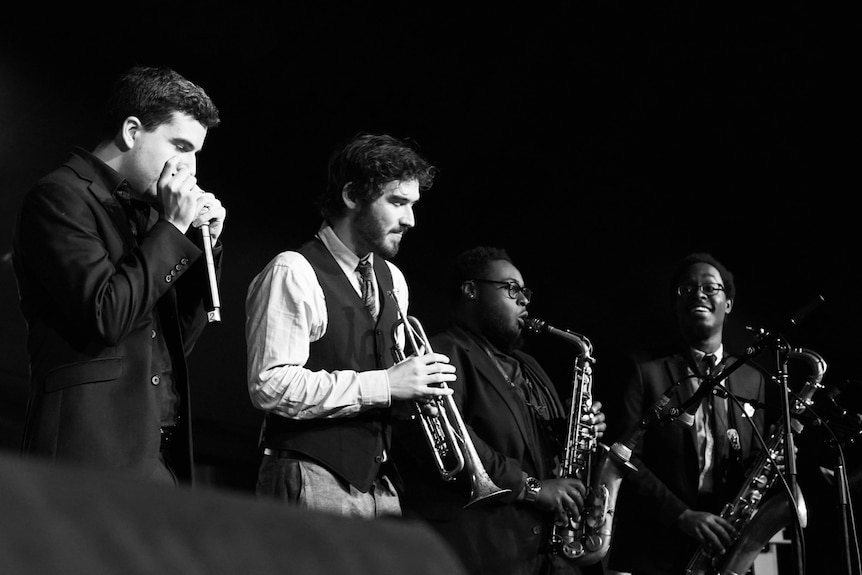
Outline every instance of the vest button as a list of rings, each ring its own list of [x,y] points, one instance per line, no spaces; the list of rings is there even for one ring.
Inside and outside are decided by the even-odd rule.
[[[158,375],[153,375],[151,379],[151,383],[154,385],[159,385],[160,381],[160,376]]]

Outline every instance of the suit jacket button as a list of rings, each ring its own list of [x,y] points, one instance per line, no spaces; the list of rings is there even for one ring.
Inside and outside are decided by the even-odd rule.
[[[532,528],[532,532],[537,535],[541,534],[542,530],[542,527],[539,525],[537,525]]]
[[[376,463],[382,463],[384,458],[383,457],[382,455],[376,455],[374,459]]]
[[[158,375],[153,375],[151,379],[151,383],[154,385],[159,385],[160,381],[160,376]]]

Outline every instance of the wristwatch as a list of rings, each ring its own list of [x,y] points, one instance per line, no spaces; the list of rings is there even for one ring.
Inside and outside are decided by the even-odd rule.
[[[542,486],[540,481],[533,477],[528,476],[526,480],[525,493],[525,501],[530,502],[535,502],[537,499]]]

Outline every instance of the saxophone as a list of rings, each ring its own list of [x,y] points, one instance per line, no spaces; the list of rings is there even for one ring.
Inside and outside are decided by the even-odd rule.
[[[722,555],[710,556],[702,546],[698,548],[686,567],[685,575],[734,574],[746,572],[771,537],[793,521],[795,514],[804,528],[807,522],[807,508],[801,491],[796,485],[795,508],[790,505],[789,497],[784,492],[764,500],[765,496],[778,477],[776,458],[784,453],[784,421],[768,439],[766,450],[762,453],[734,499],[723,508],[721,516],[733,525],[737,533],[736,539]],[[790,358],[806,360],[811,372],[802,389],[791,405],[791,414],[799,415],[812,405],[815,392],[823,387],[821,382],[828,365],[817,353],[805,348],[792,348],[789,353]],[[793,432],[800,433],[804,427],[798,419],[792,419],[790,423]]]
[[[583,509],[577,519],[572,518],[564,525],[554,525],[550,540],[550,546],[553,553],[566,558],[576,565],[591,565],[600,561],[609,550],[616,499],[624,471],[633,467],[613,454],[610,448],[598,442],[591,428],[592,384],[592,365],[596,362],[592,356],[592,345],[586,337],[566,330],[557,329],[538,319],[526,319],[526,328],[533,332],[551,334],[575,345],[579,350],[575,364],[571,406],[569,415],[565,446],[560,467],[560,477],[581,479],[588,488]]]

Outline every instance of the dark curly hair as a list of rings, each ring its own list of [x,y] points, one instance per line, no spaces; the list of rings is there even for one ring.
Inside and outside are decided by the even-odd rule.
[[[137,66],[130,69],[119,77],[114,84],[105,106],[100,136],[103,141],[113,139],[127,117],[134,116],[140,119],[145,129],[150,131],[163,124],[170,122],[174,112],[182,112],[192,117],[208,129],[217,126],[220,122],[218,109],[202,88],[188,80],[172,69],[165,67],[149,67]]]
[[[681,277],[690,266],[697,263],[705,263],[716,268],[720,274],[727,299],[732,300],[735,298],[735,284],[733,274],[719,261],[711,254],[704,252],[699,252],[687,255],[678,261],[671,276],[669,291],[670,297],[672,301],[676,299],[677,295],[677,288]]]
[[[371,202],[381,195],[385,186],[392,181],[405,180],[418,180],[420,192],[430,188],[438,170],[421,156],[415,144],[387,135],[360,133],[355,136],[331,157],[328,166],[328,181],[324,191],[318,199],[318,206],[322,215],[326,218],[335,217],[343,214],[346,208],[342,196],[343,188],[349,184],[349,193],[354,200],[363,203]]]

